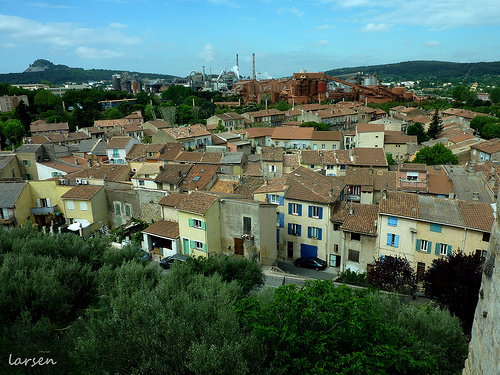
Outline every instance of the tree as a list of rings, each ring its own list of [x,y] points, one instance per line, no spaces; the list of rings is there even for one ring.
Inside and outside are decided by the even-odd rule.
[[[174,125],[175,127],[176,112],[177,110],[175,106],[161,106],[160,109],[161,115],[163,119],[164,120],[173,127]]]
[[[493,88],[489,96],[491,102],[495,104],[499,103],[500,101],[500,88],[498,87],[494,87],[496,88]]]
[[[120,119],[124,117],[123,113],[118,110],[119,109],[113,108],[108,108],[104,113],[106,119]]]
[[[490,122],[483,127],[481,134],[482,137],[486,139],[499,138],[500,136],[500,123],[496,122]]]
[[[34,99],[34,103],[37,108],[39,112],[43,112],[49,109],[53,109],[57,104],[61,105],[62,101],[61,97],[57,96],[53,94],[49,91],[41,89],[36,92]]]
[[[464,102],[474,97],[473,93],[465,86],[464,85],[460,85],[455,87],[452,91],[452,95],[453,99],[462,102]]]
[[[176,106],[184,102],[185,99],[190,96],[194,93],[192,89],[184,86],[176,85],[177,86],[172,86],[170,87],[166,90],[161,93],[161,98],[165,100],[172,100]]]
[[[423,124],[419,122],[415,122],[414,124],[408,126],[407,129],[407,135],[417,135],[417,140],[418,144],[419,144],[428,140],[429,138],[425,132]]]
[[[280,111],[285,111],[289,110],[292,106],[285,101],[283,100],[282,100],[276,104],[276,109]]]
[[[318,131],[329,131],[330,129],[330,125],[323,123],[312,121],[308,121],[310,122],[305,122],[300,124],[300,127],[313,127]]]
[[[10,119],[5,122],[3,130],[4,135],[7,140],[11,144],[15,146],[21,141],[22,137],[26,134],[26,130],[20,120],[14,119]]]
[[[372,271],[368,273],[369,284],[387,291],[408,294],[414,294],[417,286],[416,275],[410,263],[406,258],[400,257],[384,256],[386,257],[376,259]]]
[[[451,150],[447,148],[441,143],[438,143],[431,147],[426,146],[418,151],[415,156],[413,163],[419,163],[429,165],[456,164],[458,164],[458,158],[453,154]]]
[[[424,282],[425,295],[437,301],[442,307],[446,307],[451,313],[459,318],[462,323],[464,332],[468,335],[471,331],[482,277],[482,263],[481,259],[472,254],[465,254],[460,251],[455,251],[448,257],[441,257],[433,261],[432,265],[425,273],[423,278]]]
[[[16,119],[20,120],[24,127],[26,131],[26,133],[30,131],[31,119],[32,121],[31,116],[26,105],[23,100],[21,100],[15,109],[14,112],[13,118]]]
[[[444,124],[443,126],[442,120],[439,115],[439,111],[436,109],[434,113],[430,124],[427,133],[428,137],[433,138],[431,139],[436,139],[443,130],[444,128]]]

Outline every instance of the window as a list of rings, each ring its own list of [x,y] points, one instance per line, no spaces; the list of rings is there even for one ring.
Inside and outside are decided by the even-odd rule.
[[[279,146],[279,141],[275,141],[275,146]]]
[[[23,160],[22,163],[23,166],[30,167],[30,160]]]
[[[340,165],[340,170],[344,170],[345,172],[346,168],[346,165]]]
[[[276,171],[277,173],[277,166],[275,165],[269,165],[269,172],[275,173]]]
[[[361,252],[351,249],[349,249],[348,252],[348,260],[350,261],[359,263],[359,253]]]
[[[323,209],[322,207],[316,206],[309,206],[309,217],[313,218],[317,218],[322,219]]]
[[[399,235],[391,234],[393,233],[388,233],[387,242],[387,246],[389,246],[397,248],[399,247]]]
[[[351,240],[354,241],[360,241],[361,239],[361,234],[359,233],[351,233]]]
[[[68,209],[70,210],[74,210],[74,202],[72,201],[68,201],[67,204]]]
[[[139,186],[145,186],[145,181],[143,180],[139,180]]]
[[[189,226],[194,228],[203,229],[204,231],[205,227],[205,222],[201,221],[203,220],[195,219],[189,219]]]
[[[308,227],[308,238],[312,238],[320,240],[322,239],[322,230],[321,228],[313,227]]]
[[[487,250],[481,250],[477,249],[475,254],[475,258],[484,262],[486,260],[487,254]]]
[[[117,215],[121,215],[121,204],[117,202],[114,203],[115,214]]]
[[[302,212],[302,206],[301,204],[293,203],[289,203],[289,214],[294,215],[301,216]]]
[[[333,151],[334,150],[336,149],[336,145],[334,143],[332,146]]]
[[[360,195],[361,193],[361,187],[359,186],[350,186],[349,189],[349,194],[354,195]]]
[[[87,211],[87,202],[82,202],[84,201],[80,202],[80,210],[83,211]]]
[[[439,254],[440,255],[444,255],[444,256],[448,255],[448,245],[446,244],[438,244]]]
[[[33,178],[32,179],[32,174],[25,174],[24,177],[25,180],[32,180]]]
[[[125,215],[127,216],[131,216],[131,205],[129,204],[125,204]]]
[[[113,156],[114,158],[118,158],[120,156],[119,153],[118,149],[113,149]]]
[[[249,217],[243,217],[243,233],[249,235],[251,234],[251,218]]]
[[[418,177],[419,173],[417,172],[416,172],[411,171],[407,172],[407,180],[410,181],[418,181]]]
[[[417,240],[417,242],[420,242],[419,247],[419,251],[426,252],[430,252],[430,242],[426,240]]]
[[[145,174],[145,178],[150,178],[150,175],[149,174]]]
[[[194,243],[194,248],[197,249],[204,249],[204,244],[202,242],[198,241],[193,241]]]
[[[310,165],[310,168],[313,169],[315,168],[315,165]]]
[[[326,145],[324,144],[322,144],[322,150],[325,150],[326,149]]]
[[[333,224],[333,229],[334,231],[338,231],[340,228],[340,224]]]
[[[284,148],[289,148],[289,142],[284,142],[283,145]]]
[[[490,233],[483,233],[483,236],[482,241],[487,242],[489,242],[490,238]]]
[[[288,234],[292,235],[301,236],[301,225],[297,224],[289,223],[288,226]]]
[[[481,151],[479,157],[480,160],[485,161],[489,161],[491,156],[490,154],[485,153]]]
[[[442,232],[442,225],[438,224],[432,224],[431,222],[430,227],[430,231],[440,233]]]
[[[399,218],[393,217],[388,217],[388,225],[390,226],[397,227],[398,219]]]
[[[269,203],[280,204],[280,202],[281,200],[279,195],[274,194],[270,194],[268,195],[269,201]]]

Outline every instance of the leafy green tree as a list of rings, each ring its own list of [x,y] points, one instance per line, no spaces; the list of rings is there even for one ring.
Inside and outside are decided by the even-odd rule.
[[[404,257],[394,257],[386,256],[383,258],[379,258],[375,260],[373,270],[368,275],[369,283],[374,286],[383,290],[407,294],[415,294],[417,285],[416,275],[409,261]]]
[[[415,122],[414,124],[408,126],[407,129],[407,135],[416,135],[418,144],[419,144],[428,140],[429,138],[425,132],[423,124],[419,122]]]
[[[487,116],[476,116],[470,120],[470,127],[476,130],[482,137],[487,138],[487,134],[491,133],[491,128],[494,128],[490,126],[499,122],[499,120],[500,119]],[[482,133],[484,133],[484,128],[489,126],[489,130],[486,131],[486,135]],[[488,139],[491,138],[490,136]]]
[[[452,95],[453,99],[459,101],[464,102],[472,98],[473,98],[473,96],[471,92],[467,87],[463,85],[460,85],[455,87],[452,91]]]
[[[500,101],[500,88],[498,87],[494,87],[496,88],[493,88],[489,96],[491,102],[495,104],[499,103]]]
[[[314,130],[323,131],[328,131],[330,130],[330,126],[328,124],[324,123],[317,122],[313,121],[308,121],[310,122],[305,122],[300,124],[300,127],[313,127],[316,129]]]
[[[173,101],[175,105],[180,105],[178,104],[184,103],[185,99],[194,94],[193,89],[178,85],[176,86],[172,86],[170,87],[166,90],[161,93],[161,98],[164,100],[171,100]]]
[[[181,104],[177,106],[176,115],[176,122],[179,124],[187,124],[193,119],[192,108],[192,107],[185,104]]]
[[[288,111],[292,106],[285,101],[283,100],[282,100],[276,104],[276,109],[280,111]]]
[[[427,133],[428,137],[432,139],[435,139],[440,135],[444,128],[444,126],[438,110],[436,109],[432,117]]]
[[[26,131],[26,133],[30,131],[31,120],[32,120],[30,113],[28,112],[28,108],[22,99],[17,106],[14,111],[13,118],[16,119],[20,120],[24,127]]]
[[[438,143],[431,147],[426,146],[418,151],[415,156],[413,163],[420,163],[428,165],[456,164],[458,164],[458,158],[453,154],[451,150],[447,148],[441,143]]]
[[[34,98],[34,103],[37,108],[39,112],[47,111],[49,109],[53,109],[57,105],[62,103],[62,98],[53,94],[49,91],[41,89],[42,90],[37,90],[36,94]]]
[[[386,153],[387,164],[388,163],[390,165],[394,165],[397,163],[393,160],[392,153]]]
[[[481,259],[472,254],[465,254],[460,251],[455,251],[448,257],[441,257],[433,261],[432,266],[424,273],[424,288],[426,296],[435,300],[443,307],[446,307],[451,313],[459,318],[462,323],[464,333],[470,334],[475,313],[482,276],[482,263]]]
[[[496,122],[492,123],[493,122],[486,124],[483,128],[481,133],[482,137],[486,139],[499,138],[500,136],[500,123]]]
[[[21,141],[22,137],[26,134],[26,130],[20,120],[14,119],[10,119],[5,122],[3,130],[4,135],[8,142],[13,145],[17,145]]]
[[[113,108],[108,108],[104,113],[104,117],[105,115],[106,119],[120,119],[124,117],[123,113],[118,110],[119,109]]]

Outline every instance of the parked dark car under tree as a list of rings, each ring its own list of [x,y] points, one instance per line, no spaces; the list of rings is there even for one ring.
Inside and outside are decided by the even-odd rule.
[[[314,257],[307,257],[303,258],[298,258],[293,262],[296,267],[312,268],[318,271],[320,270],[324,270],[327,266],[327,262],[321,259]]]

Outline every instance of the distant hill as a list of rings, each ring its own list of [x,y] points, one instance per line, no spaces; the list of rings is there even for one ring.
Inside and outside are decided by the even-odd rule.
[[[418,80],[427,79],[431,79],[437,82],[445,82],[454,80],[473,81],[488,79],[498,80],[500,76],[500,62],[459,63],[436,61],[409,61],[397,63],[381,65],[365,66],[335,69],[325,71],[326,74],[333,76],[345,74],[354,73],[361,71],[367,74],[372,74],[376,72],[378,77],[386,81]]]
[[[65,65],[56,65],[47,60],[40,59],[31,64],[23,73],[16,73],[0,74],[0,83],[20,84],[39,83],[46,81],[54,85],[61,85],[69,82],[82,83],[93,81],[103,81],[101,80],[112,81],[112,74],[121,74],[125,71],[114,70],[94,69],[87,70],[80,68],[72,68]],[[134,72],[127,72],[130,77],[136,74],[139,78],[174,80],[175,76],[170,75]]]

